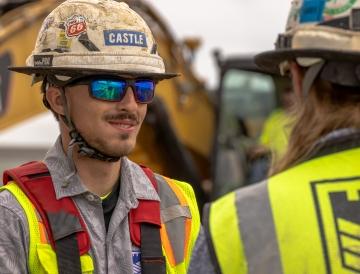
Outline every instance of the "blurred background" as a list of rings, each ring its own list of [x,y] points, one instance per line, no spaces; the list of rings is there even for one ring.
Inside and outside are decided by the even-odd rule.
[[[210,88],[215,88],[218,83],[218,76],[216,70],[216,66],[212,57],[212,51],[217,48],[221,50],[224,55],[238,55],[242,53],[257,52],[265,50],[273,49],[277,35],[285,29],[285,25],[290,7],[291,0],[279,0],[275,1],[257,0],[225,0],[221,1],[209,0],[199,0],[195,1],[187,0],[179,1],[153,0],[147,2],[154,6],[159,12],[167,23],[179,41],[187,37],[199,38],[201,43],[197,51],[194,64],[195,70],[198,74],[206,83]]]
[[[180,72],[182,76],[176,79],[159,83],[156,99],[149,107],[148,115],[138,139],[138,144],[131,158],[152,168],[157,172],[189,182],[193,185],[201,204],[226,193],[239,186],[244,186],[262,179],[266,174],[273,149],[269,141],[277,139],[265,131],[266,123],[273,113],[283,109],[282,92],[289,89],[288,79],[261,72],[253,62],[253,55],[261,51],[273,49],[278,33],[283,32],[291,0],[266,1],[262,0],[199,0],[195,1],[185,0],[180,1],[158,0],[154,1],[126,0],[128,4],[142,15],[150,26],[159,44],[159,52],[164,57],[167,69]],[[53,144],[58,134],[57,124],[51,114],[42,107],[38,84],[32,87],[30,77],[9,73],[6,68],[10,65],[23,65],[33,46],[43,18],[62,1],[40,0],[36,1],[14,0],[10,1],[0,0],[0,171],[30,160],[41,160],[49,147]]]

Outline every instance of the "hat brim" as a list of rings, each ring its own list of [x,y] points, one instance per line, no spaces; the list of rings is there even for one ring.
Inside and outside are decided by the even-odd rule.
[[[85,76],[96,75],[111,75],[121,77],[130,78],[149,78],[160,81],[162,80],[169,79],[179,76],[181,74],[175,73],[154,73],[134,71],[126,71],[112,70],[102,69],[80,68],[56,67],[34,67],[26,66],[20,67],[12,66],[8,68],[9,70],[20,73],[30,75],[44,76],[50,74],[55,75],[59,75],[73,77]]]
[[[276,50],[268,51],[255,55],[255,63],[262,69],[268,72],[280,74],[279,67],[280,63],[287,60],[294,60],[297,58],[318,58],[326,60],[338,61],[345,62],[351,62],[355,63],[360,62],[360,53],[353,51],[346,51],[326,49],[282,49]]]

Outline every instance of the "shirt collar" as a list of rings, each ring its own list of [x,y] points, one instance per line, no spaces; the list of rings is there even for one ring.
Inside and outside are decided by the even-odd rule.
[[[344,137],[350,136],[352,135],[360,132],[359,129],[353,128],[342,128],[333,131],[320,138],[316,143],[315,145],[322,145],[330,141],[331,141]]]
[[[60,137],[58,137],[55,144],[46,154],[44,161],[48,168],[53,181],[55,191],[57,199],[64,197],[73,196],[89,192],[82,182],[76,171],[73,167],[72,159],[69,159],[65,153],[64,153]],[[124,201],[132,207],[137,206],[137,199],[161,201],[158,194],[149,179],[138,164],[131,161],[126,157],[121,157],[121,164],[120,187],[120,199]]]
[[[128,158],[124,157],[121,160],[121,173],[120,196],[122,196],[122,192],[125,195],[131,195],[138,200],[140,199],[145,200],[153,200],[160,201],[158,194],[152,184],[150,180],[139,165],[131,161]]]
[[[56,194],[56,198],[59,199],[63,197],[73,196],[78,195],[84,193],[88,191],[85,187],[81,182],[81,180],[76,172],[73,167],[73,163],[70,163],[68,158],[66,154],[64,153],[60,136],[59,136],[54,145],[47,153],[44,159],[44,161],[48,168],[54,185],[54,189]]]

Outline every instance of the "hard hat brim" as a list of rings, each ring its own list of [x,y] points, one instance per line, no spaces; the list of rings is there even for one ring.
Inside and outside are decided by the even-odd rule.
[[[281,49],[277,50],[267,51],[257,54],[255,57],[255,63],[262,69],[268,72],[280,74],[279,66],[282,62],[287,61],[295,60],[297,58],[317,58],[325,60],[339,61],[344,62],[360,62],[360,52],[350,51],[346,51],[327,49]]]
[[[44,76],[49,74],[54,75],[60,75],[64,76],[75,77],[95,75],[111,75],[119,77],[132,78],[150,78],[159,81],[176,77],[181,75],[177,73],[153,73],[149,72],[129,71],[110,70],[104,69],[79,68],[59,67],[44,67],[16,66],[12,66],[7,68],[12,71],[28,75]]]

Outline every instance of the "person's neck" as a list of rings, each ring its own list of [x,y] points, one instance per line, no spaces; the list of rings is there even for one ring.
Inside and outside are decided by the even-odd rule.
[[[103,196],[111,192],[119,181],[120,174],[121,160],[114,162],[107,162],[94,159],[84,156],[79,155],[77,151],[79,147],[75,146],[73,149],[73,160],[79,176],[82,182],[87,189],[93,193],[99,196]],[[64,123],[60,120],[61,139],[64,152],[67,153],[68,146],[70,141],[69,134],[68,130]]]
[[[84,156],[80,156],[77,152],[75,147],[74,151],[73,158],[78,174],[81,179],[82,183],[86,186],[89,191],[99,196],[103,196],[111,192],[119,181],[120,172],[121,160],[114,162],[106,162],[94,159]]]

